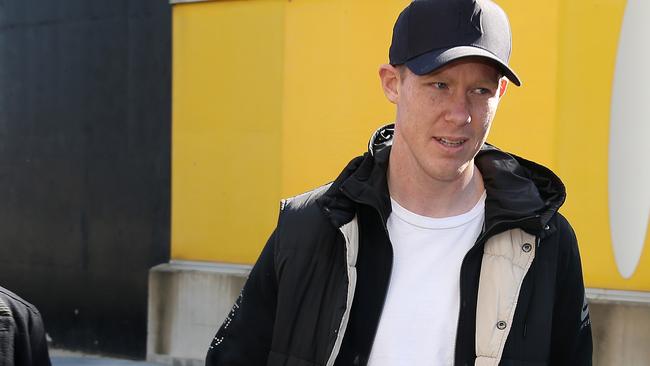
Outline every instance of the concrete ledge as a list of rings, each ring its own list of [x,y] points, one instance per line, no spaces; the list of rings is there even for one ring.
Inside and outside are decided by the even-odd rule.
[[[213,0],[169,0],[169,3],[173,5],[174,4],[187,3],[202,2],[215,1]]]
[[[147,357],[148,361],[177,366],[202,366],[210,343],[216,332],[230,310],[241,290],[252,266],[230,264],[184,261],[171,261],[151,268],[149,274]]]
[[[154,267],[150,270],[170,272],[191,272],[225,274],[233,275],[243,277],[247,277],[252,267],[251,265],[207,262],[176,260],[169,260],[171,261]]]
[[[604,303],[617,304],[640,305],[650,305],[650,293],[648,292],[615,290],[594,288],[586,288],[586,294],[590,303]]]

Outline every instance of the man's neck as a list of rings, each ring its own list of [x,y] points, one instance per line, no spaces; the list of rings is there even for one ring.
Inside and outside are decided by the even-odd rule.
[[[455,216],[469,211],[475,206],[484,191],[482,176],[472,160],[464,171],[456,179],[448,181],[437,180],[423,173],[415,173],[409,169],[409,164],[395,164],[391,158],[388,169],[388,186],[391,197],[403,207],[414,213],[424,216],[436,218]]]

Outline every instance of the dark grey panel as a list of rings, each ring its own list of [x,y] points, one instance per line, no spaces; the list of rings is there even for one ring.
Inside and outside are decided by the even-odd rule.
[[[44,315],[48,332],[56,346],[87,351],[141,357],[145,354],[147,273],[150,266],[169,260],[171,102],[171,8],[166,0],[24,0],[0,1],[0,283],[37,305]]]

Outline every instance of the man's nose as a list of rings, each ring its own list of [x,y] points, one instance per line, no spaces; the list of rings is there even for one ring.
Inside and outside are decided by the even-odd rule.
[[[455,124],[462,125],[471,123],[471,115],[469,111],[469,103],[466,96],[459,93],[455,93],[450,99],[448,109],[446,115],[446,120],[450,122]]]

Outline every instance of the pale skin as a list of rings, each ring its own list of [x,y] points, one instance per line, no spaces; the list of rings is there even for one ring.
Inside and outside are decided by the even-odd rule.
[[[382,65],[379,70],[382,87],[387,99],[396,105],[395,133],[388,167],[388,184],[391,197],[408,210],[420,215],[436,218],[454,216],[467,212],[475,205],[484,191],[483,180],[479,171],[474,164],[474,158],[486,139],[500,100],[507,88],[507,81],[491,63],[483,59],[476,57],[454,61],[429,74],[421,76],[414,74],[404,66]]]

